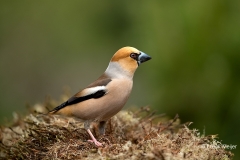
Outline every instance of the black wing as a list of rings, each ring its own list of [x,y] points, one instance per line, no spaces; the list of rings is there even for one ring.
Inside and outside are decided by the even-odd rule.
[[[83,101],[94,98],[95,99],[100,98],[106,94],[107,92],[107,90],[105,86],[110,82],[111,82],[111,79],[107,78],[108,79],[102,78],[104,79],[98,79],[94,85],[94,83],[89,85],[88,88],[85,89],[79,92],[72,97],[68,100],[55,108],[48,113],[55,113],[61,109],[67,106],[82,102]],[[83,93],[86,92],[86,94]]]

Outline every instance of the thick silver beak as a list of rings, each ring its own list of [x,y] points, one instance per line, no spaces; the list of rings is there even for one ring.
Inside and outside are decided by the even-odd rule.
[[[151,59],[151,57],[145,53],[144,52],[140,52],[140,54],[138,58],[138,64],[140,64],[147,61]]]

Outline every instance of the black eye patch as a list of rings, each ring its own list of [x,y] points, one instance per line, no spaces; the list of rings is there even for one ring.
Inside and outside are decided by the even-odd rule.
[[[135,53],[131,53],[130,56],[132,58],[137,61],[138,61],[139,54]]]

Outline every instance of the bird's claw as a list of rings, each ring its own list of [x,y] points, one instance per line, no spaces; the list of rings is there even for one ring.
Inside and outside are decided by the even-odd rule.
[[[102,143],[101,143],[96,140],[95,141],[93,140],[89,140],[87,141],[93,143],[98,147],[102,147],[103,146]]]

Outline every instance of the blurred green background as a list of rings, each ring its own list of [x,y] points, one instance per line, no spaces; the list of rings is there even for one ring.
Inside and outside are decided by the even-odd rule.
[[[104,72],[112,55],[120,48],[124,46],[133,46],[152,56],[152,60],[140,66],[134,77],[134,88],[127,106],[142,106],[149,105],[153,108],[172,117],[178,112],[182,122],[190,121],[195,122],[190,126],[208,134],[218,134],[224,144],[238,145],[240,141],[240,122],[239,118],[240,114],[240,0],[219,0],[151,1],[117,1],[107,0],[99,2],[91,0],[87,1],[65,1],[61,0],[43,1],[16,1],[0,1],[0,90],[0,122],[4,123],[11,118],[14,111],[22,113],[26,111],[25,103],[33,104],[44,101],[47,94],[58,100],[63,93],[64,87],[68,86],[73,94],[97,78]],[[238,159],[237,151],[239,147],[233,151]]]

